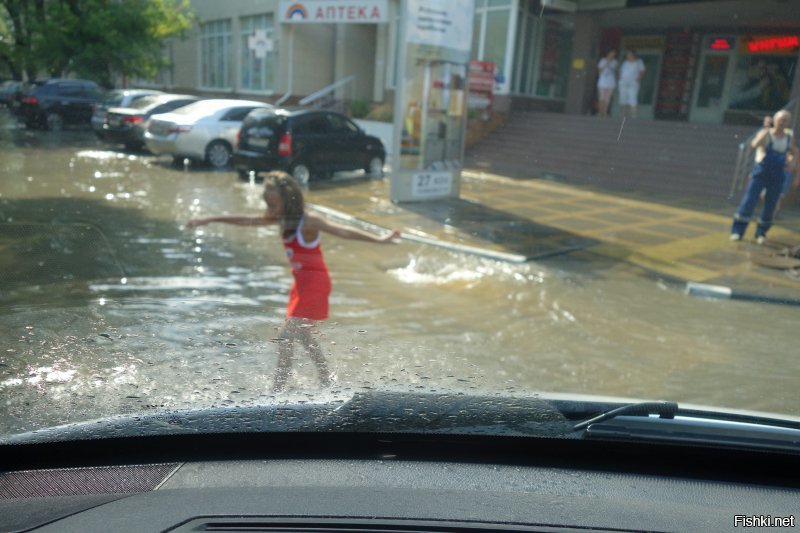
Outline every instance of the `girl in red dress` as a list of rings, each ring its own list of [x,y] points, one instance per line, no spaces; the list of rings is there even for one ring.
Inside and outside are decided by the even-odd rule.
[[[267,208],[262,216],[215,216],[190,220],[187,224],[187,229],[215,222],[244,226],[261,226],[279,224],[284,248],[288,256],[294,280],[290,290],[286,321],[280,335],[279,353],[274,386],[276,393],[284,389],[290,373],[294,341],[301,341],[317,368],[322,386],[330,386],[331,376],[324,354],[311,335],[313,323],[328,318],[328,298],[331,288],[328,270],[323,258],[320,243],[322,231],[339,237],[376,243],[394,243],[401,235],[396,229],[383,237],[332,222],[315,213],[305,211],[303,194],[296,181],[289,175],[283,172],[271,172],[265,178],[264,200]]]

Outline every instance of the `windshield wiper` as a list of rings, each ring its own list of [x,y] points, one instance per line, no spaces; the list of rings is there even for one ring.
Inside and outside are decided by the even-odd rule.
[[[674,402],[641,402],[624,405],[617,408],[606,411],[589,419],[576,423],[573,427],[573,431],[580,431],[586,429],[591,425],[613,419],[619,416],[639,416],[660,415],[660,418],[671,419],[678,413],[679,409],[678,404]]]
[[[572,429],[577,432],[582,431],[581,439],[604,439],[698,445],[707,446],[712,445],[738,448],[779,450],[796,454],[800,452],[800,426],[797,422],[778,420],[770,418],[704,410],[682,409],[675,402],[644,402],[624,405],[575,424]]]

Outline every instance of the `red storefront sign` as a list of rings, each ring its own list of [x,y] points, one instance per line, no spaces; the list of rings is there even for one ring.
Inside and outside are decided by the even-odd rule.
[[[797,36],[777,36],[758,39],[755,39],[746,43],[748,51],[752,53],[764,52],[796,50],[800,45],[800,38]]]

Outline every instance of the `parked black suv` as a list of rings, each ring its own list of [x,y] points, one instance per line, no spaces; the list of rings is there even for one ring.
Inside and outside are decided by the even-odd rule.
[[[326,177],[337,171],[362,169],[374,176],[380,176],[385,158],[385,149],[379,138],[368,135],[344,115],[329,111],[302,109],[256,109],[249,113],[242,124],[233,158],[233,166],[244,179],[251,172],[274,170],[283,170],[292,174],[298,182],[304,185],[315,177]]]
[[[68,124],[90,124],[94,106],[102,99],[103,91],[97,84],[89,80],[71,79],[52,79],[35,86],[20,100],[19,117],[29,128],[42,127],[52,130],[59,130]]]

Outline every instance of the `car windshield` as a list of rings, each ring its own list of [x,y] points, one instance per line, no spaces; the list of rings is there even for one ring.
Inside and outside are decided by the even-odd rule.
[[[139,98],[130,103],[129,108],[139,110],[144,109],[157,103],[163,102],[163,98],[159,96],[146,96]]]
[[[51,76],[92,81],[110,89],[102,104],[116,106],[129,86],[209,99],[170,111],[181,121],[92,121],[92,100],[27,98],[0,111],[0,437],[109,417],[136,417],[165,412],[289,405],[336,406],[376,393],[491,398],[497,408],[508,398],[604,398],[622,402],[657,401],[800,418],[798,325],[800,321],[800,172],[796,136],[800,114],[800,15],[795,2],[610,0],[363,0],[336,10],[325,2],[192,2],[167,4],[180,15],[157,21],[136,13],[141,42],[115,41],[115,31],[93,31],[107,43],[79,43],[86,32],[35,37],[49,49],[18,47],[0,65],[0,77],[34,79]],[[0,44],[25,42],[5,2],[0,8]],[[190,119],[222,109],[241,110],[234,120],[199,126]],[[240,131],[240,121],[254,102],[279,108],[277,115],[254,111]],[[136,99],[133,109],[147,108],[162,96]],[[399,412],[419,415],[414,404]],[[302,128],[291,121],[312,116]],[[490,422],[474,428],[492,433]]]
[[[102,99],[102,104],[107,107],[115,107],[121,105],[125,97],[125,92],[118,90],[113,90],[105,94]]]

